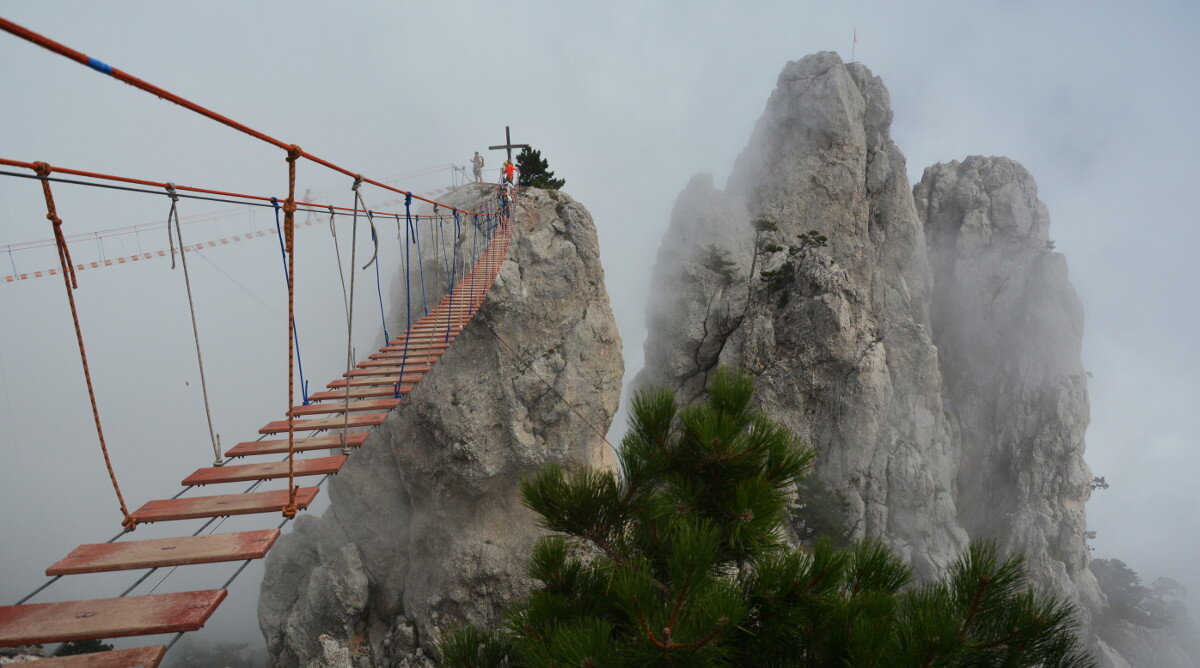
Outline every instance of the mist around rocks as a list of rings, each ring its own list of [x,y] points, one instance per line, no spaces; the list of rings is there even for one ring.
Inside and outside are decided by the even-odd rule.
[[[844,504],[850,538],[880,537],[928,578],[940,573],[969,538],[996,538],[1005,550],[1023,553],[1033,582],[1078,602],[1085,634],[1103,665],[1191,666],[1198,660],[1189,621],[1173,631],[1129,613],[1118,614],[1091,569],[1085,508],[1095,480],[1083,457],[1089,414],[1086,374],[1081,363],[1083,309],[1068,276],[1067,261],[1048,238],[1050,219],[1029,171],[1010,158],[974,156],[929,167],[914,188],[907,181],[904,156],[888,136],[892,115],[887,89],[867,68],[824,51],[787,65],[723,191],[699,174],[679,196],[655,266],[647,315],[646,363],[634,387],[661,383],[695,399],[718,364],[748,369],[756,376],[757,401],[818,449],[818,477]]]

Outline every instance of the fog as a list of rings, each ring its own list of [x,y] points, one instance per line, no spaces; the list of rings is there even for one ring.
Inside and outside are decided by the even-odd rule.
[[[1200,358],[1193,343],[1200,310],[1194,254],[1200,235],[1191,189],[1200,140],[1197,124],[1200,8],[1189,2],[763,3],[353,3],[125,3],[115,6],[65,1],[4,5],[3,16],[350,169],[423,193],[450,185],[449,163],[463,164],[479,149],[493,179],[505,127],[540,150],[597,222],[610,295],[625,346],[626,381],[640,370],[650,270],[675,197],[695,172],[714,172],[719,186],[745,143],[784,62],[821,49],[852,53],[882,78],[892,94],[893,132],[914,183],[926,165],[976,154],[1010,156],[1032,171],[1085,308],[1084,366],[1092,375],[1087,460],[1111,485],[1088,504],[1096,557],[1120,557],[1147,579],[1170,575],[1200,594],[1200,576],[1192,569],[1200,527],[1191,492],[1198,455],[1188,421],[1199,402]],[[41,570],[80,543],[104,541],[119,530],[119,514],[100,459],[61,280],[56,276],[0,284],[0,509],[0,600],[10,604],[44,580]],[[283,152],[7,35],[0,35],[0,157],[256,194],[285,196]],[[130,508],[177,492],[179,479],[211,460],[181,277],[162,258],[80,272],[77,298],[108,442]],[[270,236],[203,250],[190,262],[214,416],[226,445],[253,438],[259,425],[283,415],[286,383],[286,305],[276,240]],[[341,295],[327,227],[315,225],[298,232],[297,283],[301,351],[314,390],[338,375],[345,349]],[[167,199],[60,184],[53,188],[67,235],[165,220]],[[0,177],[0,248],[51,236],[37,182]],[[195,243],[274,226],[271,211],[185,200],[179,205],[187,224],[184,238]],[[261,643],[253,613],[261,565],[244,573],[200,637]],[[159,230],[71,245],[76,263],[166,247],[165,232]],[[129,574],[65,578],[34,601],[117,595],[137,578]],[[348,207],[350,179],[302,161],[298,185]],[[372,273],[363,272],[355,344],[362,351],[380,339]],[[180,569],[157,592],[218,587],[235,569],[227,564]],[[4,252],[2,275],[55,267],[53,248]],[[394,195],[368,188],[368,205],[395,211]],[[139,527],[139,539],[180,532],[184,526]],[[381,258],[393,266],[401,248],[385,233]],[[222,531],[266,525],[233,517]],[[382,297],[394,305],[397,291],[386,274]],[[145,594],[163,575],[156,572],[136,592]]]

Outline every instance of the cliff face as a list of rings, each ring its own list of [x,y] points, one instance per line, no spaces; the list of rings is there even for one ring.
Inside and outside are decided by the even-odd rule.
[[[891,115],[886,88],[863,65],[844,65],[835,54],[821,53],[787,64],[724,193],[695,180],[680,197],[655,270],[657,285],[693,284],[660,314],[665,297],[650,305],[647,365],[635,383],[665,383],[689,399],[702,389],[707,372],[720,363],[753,371],[764,408],[819,450],[819,475],[848,502],[855,536],[884,537],[923,574],[932,575],[965,545],[966,535],[957,523],[954,493],[959,453],[952,447],[929,320],[931,280],[923,232],[905,174],[904,158],[889,137]],[[711,244],[729,252],[731,285],[716,292],[710,286],[721,278],[704,266]],[[805,248],[796,236],[815,228],[828,237],[827,247]],[[756,233],[749,220],[771,219],[778,230]],[[776,272],[777,280],[768,285],[763,272]]]
[[[619,336],[609,307],[594,225],[587,211],[565,194],[532,191],[522,200],[509,255],[486,302],[441,360],[330,483],[331,508],[320,518],[303,515],[269,555],[259,606],[259,622],[276,665],[425,665],[441,627],[458,623],[494,624],[503,608],[525,590],[524,560],[539,532],[533,514],[519,503],[516,484],[552,462],[568,468],[613,465],[604,437],[617,406],[623,369]],[[450,202],[466,208],[473,202]]]
[[[1075,591],[1092,610],[1100,605],[1098,586],[1087,566],[1085,503],[1090,493],[1091,473],[1083,459],[1084,436],[1090,415],[1082,359],[1083,309],[1068,278],[1065,256],[1054,252],[1048,238],[1049,218],[1032,178],[1022,166],[1006,158],[971,157],[961,161],[929,167],[913,192],[925,226],[934,273],[933,330],[940,357],[944,399],[950,413],[954,440],[963,457],[958,474],[957,504],[962,525],[972,536],[995,537],[1006,547],[1026,554],[1033,577],[1062,591]]]
[[[761,404],[819,450],[818,475],[846,501],[854,537],[878,536],[908,558],[921,576],[935,576],[972,537],[993,537],[1026,554],[1034,580],[1078,599],[1089,617],[1103,602],[1088,565],[1084,509],[1092,477],[1082,457],[1088,410],[1085,375],[1081,367],[1082,309],[1067,276],[1065,259],[1051,250],[1047,235],[1049,219],[1030,175],[1012,160],[979,158],[931,167],[913,193],[906,178],[904,157],[888,136],[892,116],[887,90],[866,68],[823,52],[786,65],[746,148],[736,162],[725,192],[695,180],[679,198],[655,273],[656,285],[685,286],[651,304],[645,368],[636,382],[667,384],[691,399],[702,389],[705,372],[722,363],[754,372]],[[720,278],[704,265],[713,244],[729,251],[735,288],[709,289]],[[813,229],[828,237],[824,246],[797,237]],[[778,229],[756,232],[748,221],[768,218]]]

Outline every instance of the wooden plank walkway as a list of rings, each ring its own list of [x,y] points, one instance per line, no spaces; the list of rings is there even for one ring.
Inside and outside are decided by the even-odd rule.
[[[505,258],[511,233],[501,228],[474,267],[435,308],[342,377],[328,384],[329,390],[310,394],[308,405],[291,407],[292,429],[299,432],[331,431],[326,434],[295,437],[291,447],[296,452],[363,447],[370,434],[404,399],[395,394],[407,395],[444,355],[483,302]],[[200,629],[227,595],[226,589],[207,590],[0,607],[0,646],[8,646],[194,631]],[[279,528],[226,533],[79,545],[45,571],[50,577],[262,559],[278,539]],[[146,523],[280,512],[290,499],[288,489],[151,500],[132,513],[138,523]],[[198,469],[182,481],[182,485],[195,486],[287,478],[289,463],[284,461],[234,463]],[[38,665],[83,668],[119,668],[129,666],[158,666],[167,651],[163,644],[43,660]],[[292,466],[296,477],[336,474],[348,460],[345,454],[294,459]],[[224,453],[231,458],[286,454],[290,450],[287,437],[238,443]],[[319,493],[319,486],[296,487],[297,508],[306,509]],[[262,434],[286,434],[290,428],[287,419],[272,421],[258,431]],[[346,423],[355,433],[340,433]]]
[[[270,491],[200,497],[181,497],[176,499],[156,500],[148,502],[132,514],[139,523],[143,523],[273,512],[281,512],[289,499],[288,489]],[[298,508],[306,508],[316,496],[319,491],[317,487],[301,487],[297,489],[296,502]]]
[[[264,462],[249,464],[232,465],[228,464],[218,467],[210,467],[199,469],[180,482],[183,486],[215,484],[284,478],[289,477],[287,460],[279,462]],[[346,456],[332,456],[320,458],[294,459],[294,473],[295,477],[331,474],[337,473],[344,464]]]
[[[157,668],[165,655],[167,648],[162,645],[61,657],[38,660],[37,664],[39,668]]]
[[[243,457],[257,455],[276,454],[287,453],[289,449],[287,439],[240,442],[225,453],[227,457]],[[333,449],[343,447],[341,434],[324,436],[300,438],[295,439],[295,451],[299,452],[323,449]],[[355,448],[362,446],[369,434],[365,432],[347,434],[345,447]]]
[[[164,567],[262,558],[280,535],[279,529],[263,530],[171,538],[80,545],[65,557],[46,570],[47,575],[52,576]]]
[[[218,589],[120,598],[82,600],[0,607],[0,646],[12,646],[167,633],[199,630],[227,595],[226,589]]]

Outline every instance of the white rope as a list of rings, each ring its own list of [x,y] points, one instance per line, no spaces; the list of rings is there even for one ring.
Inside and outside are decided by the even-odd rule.
[[[186,256],[186,252],[181,233],[181,228],[177,211],[178,196],[173,183],[167,183],[166,188],[171,201],[171,206],[167,222],[167,230],[172,252],[172,269],[174,269],[175,240],[171,236],[172,221],[174,223],[175,237],[178,241],[180,260],[182,265],[198,363],[202,393],[207,423],[214,454],[213,466],[220,467],[225,463],[221,455],[220,437],[214,430],[209,399],[207,392],[206,379],[201,349],[198,334],[198,328]]]
[[[329,223],[331,234],[333,238],[335,253],[337,260],[338,271],[343,294],[344,307],[349,318],[349,303],[343,267],[341,260],[338,240],[336,232],[334,207],[330,204],[328,208],[330,216]]]
[[[352,187],[354,198],[352,221],[351,255],[350,262],[350,280],[349,297],[347,303],[347,340],[346,369],[347,373],[344,399],[345,403],[343,415],[344,419],[341,436],[342,454],[349,455],[349,449],[347,445],[348,426],[350,415],[350,402],[351,382],[354,377],[349,375],[355,361],[355,352],[352,342],[355,281],[357,224],[357,215],[360,203],[365,211],[366,206],[361,197],[359,189],[363,181],[361,176],[357,176]],[[341,273],[340,256],[339,254],[339,273]]]

